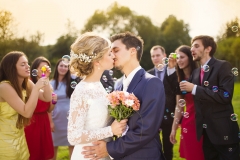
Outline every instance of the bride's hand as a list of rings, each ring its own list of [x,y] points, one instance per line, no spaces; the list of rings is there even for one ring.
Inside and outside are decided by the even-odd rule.
[[[112,128],[113,135],[122,135],[122,133],[126,130],[127,122],[129,120],[125,119],[123,121],[122,119],[119,123],[117,120],[113,120],[115,121],[111,124],[111,130]]]

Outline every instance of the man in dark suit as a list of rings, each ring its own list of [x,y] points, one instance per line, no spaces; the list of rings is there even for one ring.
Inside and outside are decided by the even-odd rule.
[[[176,103],[176,96],[178,84],[177,77],[175,70],[176,60],[174,60],[170,55],[168,66],[164,66],[162,59],[167,57],[166,56],[165,50],[161,45],[157,45],[152,47],[150,51],[151,57],[151,59],[155,67],[151,69],[147,72],[159,78],[160,78],[164,85],[165,91],[166,101],[165,105],[164,118],[161,125],[160,129],[162,134],[162,138],[164,155],[167,160],[172,160],[173,156],[173,145],[170,141],[169,137],[171,132],[174,116]],[[158,64],[162,65],[163,68],[159,68]],[[161,70],[163,71],[159,71],[159,69]]]
[[[160,79],[147,73],[140,65],[140,61],[143,51],[143,40],[129,32],[117,34],[111,37],[112,44],[111,47],[115,57],[114,65],[124,73],[123,83],[119,86],[118,90],[125,90],[130,93],[132,93],[140,100],[140,110],[129,118],[128,123],[129,128],[125,135],[113,141],[109,142],[100,141],[94,142],[94,146],[87,146],[83,148],[87,151],[84,152],[85,158],[89,158],[98,159],[109,155],[116,160],[137,160],[141,159],[150,160],[163,160],[165,159],[162,153],[162,146],[160,140],[158,131],[163,118],[165,99],[164,87]]]
[[[190,82],[180,82],[180,89],[185,91],[190,92],[194,95],[194,102],[195,104],[196,116],[197,138],[199,139],[203,134],[203,147],[204,155],[206,160],[217,160],[221,159],[228,160],[239,160],[239,136],[238,138],[239,128],[237,122],[230,118],[234,112],[232,104],[232,99],[234,87],[234,76],[231,72],[232,67],[227,61],[215,59],[213,56],[216,50],[217,46],[213,38],[209,36],[201,36],[194,37],[192,41],[192,45],[191,49],[194,61],[199,61],[201,65],[201,68],[196,69],[193,73],[190,79]]]

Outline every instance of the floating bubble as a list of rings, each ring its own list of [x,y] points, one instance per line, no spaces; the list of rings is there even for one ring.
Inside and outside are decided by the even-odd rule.
[[[159,71],[163,71],[164,69],[164,65],[163,64],[159,64],[157,67],[157,68]]]
[[[178,102],[180,107],[185,107],[186,105],[186,101],[183,99],[179,99],[179,101]]]
[[[232,152],[232,148],[229,148],[228,151],[231,152]]]
[[[180,112],[180,109],[177,107],[174,109],[178,112]]]
[[[77,84],[77,82],[73,81],[70,83],[70,87],[74,89],[75,89],[75,88]]]
[[[234,71],[236,72],[233,72],[234,76],[238,76],[238,71]]]
[[[211,68],[207,65],[203,65],[202,69],[203,69],[204,72],[208,72],[210,69]]]
[[[227,92],[225,92],[223,93],[225,98],[228,98],[229,97],[229,93]]]
[[[113,81],[116,82],[117,80],[116,76],[115,78],[114,76]]]
[[[171,117],[175,118],[173,117],[175,117],[173,112],[171,112]]]
[[[234,25],[235,26],[231,26],[233,27],[231,28],[233,32],[238,32],[238,26]]]
[[[203,124],[203,128],[207,128],[207,124]]]
[[[218,87],[216,86],[212,86],[213,93],[214,92],[218,92]]]
[[[113,75],[113,71],[111,70],[109,70],[109,75],[112,76]]]
[[[113,90],[112,86],[109,86],[108,88],[110,92]]]
[[[231,113],[230,119],[233,121],[237,121],[238,119],[238,115],[234,113],[232,115]]]
[[[228,136],[224,136],[224,140],[228,140]]]
[[[238,76],[238,68],[234,67],[235,68],[231,68],[233,69],[231,70],[234,75],[234,76]]]
[[[70,56],[69,55],[65,55],[62,57],[62,61],[65,65],[69,65],[70,61]]]
[[[238,71],[238,68],[234,67],[233,67],[231,71],[233,72]]]
[[[112,91],[112,86],[108,86],[108,88],[105,88],[107,92],[107,93],[111,93]]]
[[[177,118],[175,118],[175,124],[179,124],[179,119]]]
[[[183,139],[184,138],[183,135],[180,135],[180,139]]]
[[[164,119],[167,120],[167,116],[165,115],[164,114]]]
[[[187,129],[185,128],[183,128],[183,133],[187,133]]]
[[[38,70],[37,69],[33,69],[31,73],[33,77],[34,76],[37,76],[38,74]]]
[[[184,112],[183,116],[186,118],[189,118],[189,113],[188,112]]]
[[[112,92],[108,89],[110,88],[105,88],[106,92],[108,93]]]
[[[164,65],[168,65],[169,62],[169,58],[165,57],[162,59],[162,61]]]
[[[103,75],[102,78],[104,82],[107,82],[108,81],[106,75]]]
[[[204,86],[208,86],[209,84],[209,82],[208,81],[204,81]]]

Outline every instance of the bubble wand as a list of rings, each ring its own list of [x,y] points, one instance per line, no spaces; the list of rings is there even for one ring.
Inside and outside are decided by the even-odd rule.
[[[41,66],[42,75],[40,76],[45,77],[46,67],[44,65],[42,68]]]

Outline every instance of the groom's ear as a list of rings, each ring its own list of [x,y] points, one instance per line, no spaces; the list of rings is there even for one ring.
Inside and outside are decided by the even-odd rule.
[[[133,55],[137,54],[137,52],[136,48],[133,47],[128,50],[130,50],[130,54]]]

